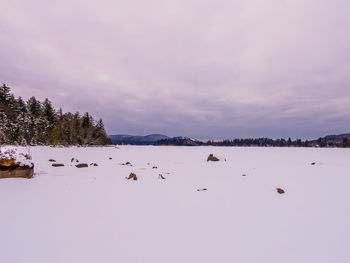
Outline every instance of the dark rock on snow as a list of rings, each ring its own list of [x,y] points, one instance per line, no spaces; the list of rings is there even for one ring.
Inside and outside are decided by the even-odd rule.
[[[219,159],[212,154],[210,154],[207,159],[207,161],[219,161]]]
[[[129,180],[132,179],[136,181],[137,179],[137,177],[135,173],[129,173],[131,174],[127,177],[125,178]]]
[[[34,166],[32,167],[27,166],[9,167],[0,166],[0,179],[7,178],[25,178],[29,179],[33,177],[34,173]]]
[[[277,188],[277,192],[280,194],[284,194],[285,192],[283,189],[279,188]]]
[[[80,163],[82,164],[77,164],[76,167],[79,168],[84,168],[88,167],[88,164],[84,163]]]
[[[129,162],[125,162],[127,163],[122,163],[119,165],[124,165],[131,166],[133,165]]]
[[[55,167],[63,167],[64,165],[65,164],[53,163],[52,166]]]

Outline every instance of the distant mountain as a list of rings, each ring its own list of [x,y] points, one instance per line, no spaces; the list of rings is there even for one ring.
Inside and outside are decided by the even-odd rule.
[[[195,139],[193,139],[188,137],[178,136],[180,137],[176,137],[159,140],[154,143],[156,145],[164,145],[181,146],[197,146],[204,145],[203,143]]]
[[[328,135],[324,137],[318,138],[320,139],[310,141],[310,146],[327,147],[350,147],[350,134],[348,133],[344,133],[346,134],[332,135]]]
[[[329,135],[324,137],[324,138],[329,139],[342,139],[346,138],[350,139],[350,133],[345,133],[347,134],[333,135]]]
[[[149,145],[153,144],[157,141],[167,139],[169,139],[169,137],[165,135],[159,134],[153,134],[144,136],[122,135],[108,135],[109,139],[111,139],[113,145],[114,144],[122,144],[141,145]]]
[[[282,138],[278,139],[260,138],[232,139],[213,141],[214,140],[200,141],[192,138],[180,136],[172,138],[161,134],[153,134],[145,136],[119,135],[109,135],[108,137],[112,142],[112,144],[148,145],[164,145],[187,146],[200,146],[204,145],[219,146],[253,146],[276,147],[339,147],[350,148],[350,133],[343,133],[345,134],[331,135],[312,140],[303,140],[299,139],[291,140],[290,138],[287,140]]]

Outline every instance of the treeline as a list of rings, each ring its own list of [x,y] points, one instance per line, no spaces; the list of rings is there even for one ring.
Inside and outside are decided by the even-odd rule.
[[[0,88],[0,144],[40,145],[104,145],[110,143],[106,133],[102,119],[95,121],[92,116],[88,113],[82,115],[78,112],[74,113],[63,113],[62,109],[56,110],[53,106],[50,100],[46,98],[42,103],[33,96],[28,101],[24,101],[21,97],[16,98],[9,87],[4,84]]]
[[[291,146],[298,147],[307,147],[311,146],[311,144],[308,140],[302,141],[301,139],[293,140],[290,137],[286,140],[282,138],[280,139],[260,138],[248,138],[246,139],[235,139],[231,140],[215,141],[209,141],[205,144],[207,145],[222,146],[248,146],[269,147],[293,147]]]
[[[268,138],[259,138],[237,139],[227,139],[219,141],[209,140],[205,142],[181,137],[176,137],[174,138],[161,140],[156,142],[156,145],[166,145],[189,146],[199,146],[203,145],[218,146],[250,146],[273,147],[271,146],[280,147],[286,147],[290,146],[303,147],[307,147],[311,146],[309,141],[303,141],[299,139],[294,141],[289,138],[288,140],[282,139],[284,138],[275,140]]]
[[[260,147],[322,147],[339,147],[350,148],[350,141],[348,137],[342,138],[326,137],[315,140],[303,140],[299,139],[293,140],[291,138],[285,139],[255,138],[224,140],[217,141],[209,140],[205,142],[182,137],[177,137],[173,138],[165,139],[155,142],[155,145],[163,145],[186,146],[234,146],[247,147],[251,146]]]

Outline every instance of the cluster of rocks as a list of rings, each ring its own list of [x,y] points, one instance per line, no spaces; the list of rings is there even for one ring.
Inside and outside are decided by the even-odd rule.
[[[33,177],[34,171],[34,165],[30,166],[32,167],[21,166],[17,163],[16,163],[14,159],[0,159],[0,178],[4,178],[19,177],[29,178]],[[72,158],[71,163],[75,162],[78,164],[74,165],[78,168],[85,168],[89,167],[88,163],[80,163],[76,158]],[[216,162],[217,161],[221,161],[217,157],[210,153],[207,159],[207,162],[212,161]],[[50,159],[47,161],[52,162],[52,167],[62,167],[66,165],[58,163],[54,159]],[[125,179],[130,180],[138,181],[138,178],[135,173],[132,173]],[[281,188],[276,188],[277,194],[284,194],[285,190]],[[165,180],[166,178],[162,174],[158,174],[158,179]],[[125,162],[120,165],[132,166],[131,162]],[[207,191],[207,188],[200,188],[196,191]],[[98,166],[98,163],[90,163],[90,166],[94,166]],[[157,166],[153,166],[152,169],[157,169]],[[315,165],[316,163],[312,161],[311,165]],[[242,176],[246,176],[246,174],[242,174]],[[110,161],[113,158],[109,157]],[[151,163],[146,163],[149,165]],[[165,173],[168,174],[170,173]]]
[[[71,164],[72,163],[74,162],[78,164],[74,165],[78,168],[85,168],[89,167],[89,165],[86,163],[79,163],[79,160],[73,157],[71,160]],[[49,162],[53,162],[52,165],[52,167],[64,167],[65,165],[61,163],[56,163],[56,160],[52,159],[49,159]],[[90,166],[99,166],[98,165],[97,163],[91,163]]]
[[[207,162],[210,161],[219,161],[219,158],[215,157],[214,154],[209,154],[208,159],[207,157]],[[286,191],[281,188],[276,188],[277,192],[277,193],[282,194],[286,193],[284,192]],[[202,189],[197,189],[197,191],[205,191],[208,189],[204,188],[200,188]],[[315,165],[317,163],[313,162],[312,161],[311,165]],[[247,176],[245,175],[247,174],[242,174],[243,177]],[[225,160],[226,162],[226,159]]]

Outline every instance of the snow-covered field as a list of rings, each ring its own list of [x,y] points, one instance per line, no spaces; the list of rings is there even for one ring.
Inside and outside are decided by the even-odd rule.
[[[35,177],[31,179],[0,179],[0,263],[63,263],[116,262],[185,263],[204,262],[273,263],[341,263],[350,262],[350,149],[259,148],[122,146],[118,148],[111,147],[97,148],[66,148],[32,147],[31,151],[35,165]],[[81,162],[98,163],[98,167],[78,168],[70,164],[73,156]],[[211,153],[221,158],[221,162],[207,162],[206,158]],[[64,167],[51,167],[50,158],[66,165]],[[131,171],[137,174],[138,181],[126,180]],[[283,188],[286,193],[281,195],[276,192],[277,187]],[[130,161],[133,166],[119,165]],[[165,176],[165,180],[158,179],[159,174]],[[208,191],[196,191],[205,187]]]

